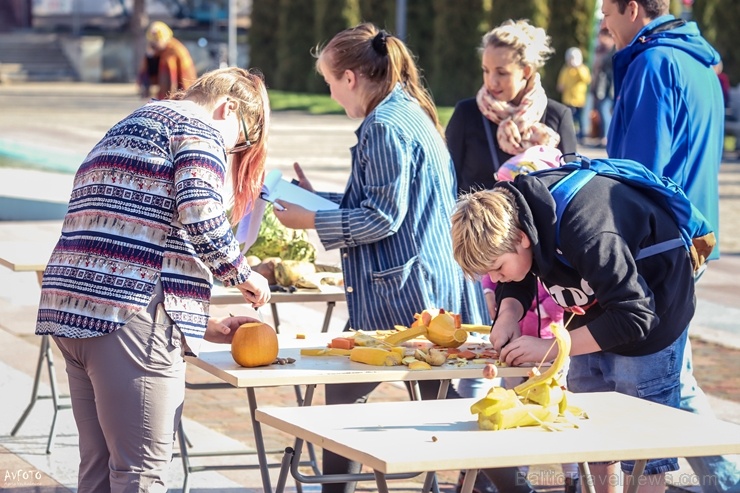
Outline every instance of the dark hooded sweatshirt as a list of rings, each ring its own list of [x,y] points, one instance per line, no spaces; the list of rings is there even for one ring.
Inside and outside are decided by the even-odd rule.
[[[566,308],[577,306],[585,310],[585,315],[575,316],[568,326],[569,330],[586,325],[602,350],[628,356],[648,355],[664,349],[676,340],[687,327],[695,309],[695,297],[692,265],[688,251],[682,247],[636,261],[635,257],[640,249],[679,236],[679,229],[670,214],[637,189],[606,177],[596,176],[577,193],[564,212],[561,221],[560,250],[572,268],[557,259],[555,240],[555,204],[547,187],[565,175],[566,171],[553,168],[535,176],[521,175],[513,182],[503,182],[496,185],[511,191],[516,197],[521,227],[531,240],[533,256],[532,274],[520,282],[500,283],[499,296],[516,298],[525,308],[531,306],[536,287],[535,276],[539,277],[557,303]],[[566,323],[571,316],[566,312]]]

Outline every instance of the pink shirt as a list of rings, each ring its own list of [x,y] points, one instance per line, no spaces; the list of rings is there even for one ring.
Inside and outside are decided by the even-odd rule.
[[[550,328],[550,324],[554,323],[562,325],[564,313],[563,308],[556,303],[551,297],[545,287],[538,280],[538,294],[537,299],[533,301],[532,305],[523,318],[519,323],[522,335],[526,335],[536,337],[540,336],[545,339],[554,338]],[[488,275],[482,277],[482,285],[484,289],[495,290],[497,284],[490,280]],[[539,311],[541,316],[538,316],[537,305],[540,305]],[[538,328],[540,328],[540,334],[538,334]]]

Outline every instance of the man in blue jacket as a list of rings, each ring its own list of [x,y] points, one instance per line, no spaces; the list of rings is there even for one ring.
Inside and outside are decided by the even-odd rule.
[[[616,102],[608,137],[607,150],[609,157],[633,159],[643,164],[659,175],[669,177],[684,189],[687,195],[713,226],[719,244],[718,174],[722,156],[724,111],[721,88],[712,67],[720,61],[720,56],[701,35],[696,24],[678,19],[669,14],[669,0],[603,0],[604,24],[614,39],[617,51],[613,59]],[[689,459],[689,463],[701,482],[704,493],[723,491],[740,491],[740,465],[729,457],[704,457]],[[712,414],[706,395],[699,387],[692,373],[691,348],[687,340],[681,377],[681,409],[702,414]],[[717,246],[708,260],[718,259],[720,250]]]

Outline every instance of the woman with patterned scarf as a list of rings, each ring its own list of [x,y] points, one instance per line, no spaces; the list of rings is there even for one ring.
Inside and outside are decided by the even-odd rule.
[[[498,168],[511,157],[537,145],[556,147],[564,154],[575,152],[577,143],[571,111],[565,105],[548,98],[541,84],[538,71],[553,52],[549,37],[543,29],[534,27],[525,20],[513,21],[509,20],[484,35],[480,50],[482,57],[483,84],[476,97],[458,101],[446,130],[446,137],[456,170],[458,191],[465,192],[475,189],[490,188],[495,184]]]

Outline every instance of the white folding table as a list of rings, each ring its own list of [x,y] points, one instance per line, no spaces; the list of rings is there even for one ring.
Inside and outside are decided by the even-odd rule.
[[[320,356],[308,357],[300,355],[300,348],[313,347],[324,347],[335,334],[308,334],[305,340],[282,334],[278,337],[280,349],[279,356],[283,358],[294,358],[296,363],[285,365],[273,365],[255,368],[243,368],[235,363],[228,348],[218,344],[204,343],[198,357],[186,357],[188,363],[200,368],[235,387],[246,389],[263,486],[265,493],[273,493],[261,426],[254,416],[258,407],[255,389],[268,387],[306,385],[305,397],[302,404],[305,408],[311,405],[315,387],[320,384],[372,382],[417,382],[423,380],[441,380],[439,397],[445,396],[451,379],[482,377],[483,363],[458,366],[445,365],[422,371],[413,371],[404,366],[379,367],[352,362],[346,357],[336,356]],[[524,367],[499,368],[499,377],[526,376],[530,368]]]
[[[740,426],[612,392],[572,395],[572,402],[587,412],[589,419],[576,421],[579,427],[556,432],[534,427],[497,431],[479,430],[476,416],[469,411],[476,399],[368,403],[360,406],[344,405],[305,407],[297,409],[262,407],[256,410],[257,421],[353,460],[373,469],[379,492],[387,493],[386,475],[402,473],[431,473],[442,470],[468,470],[461,493],[470,493],[478,470],[488,468],[575,462],[581,464],[595,461],[636,460],[634,474],[638,479],[630,490],[636,490],[647,458],[706,456],[740,453]],[[289,453],[286,453],[278,486],[278,493],[291,466]]]

